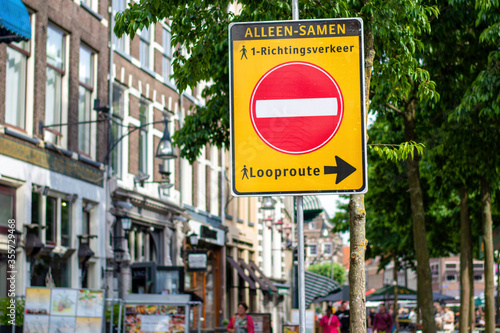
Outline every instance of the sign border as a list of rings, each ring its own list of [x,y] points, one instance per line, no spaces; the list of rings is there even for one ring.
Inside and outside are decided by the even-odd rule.
[[[233,196],[240,197],[265,196],[294,196],[324,194],[359,194],[366,193],[368,189],[367,173],[367,144],[365,96],[365,92],[364,43],[363,22],[361,18],[340,18],[338,19],[325,19],[297,20],[261,21],[249,22],[238,22],[230,23],[228,27],[229,67],[229,79],[230,119],[230,148],[231,170],[231,192]],[[234,88],[233,53],[233,36],[232,31],[233,27],[241,25],[252,25],[259,26],[268,24],[287,23],[298,24],[312,22],[326,22],[355,21],[359,21],[360,27],[360,32],[358,36],[360,49],[359,55],[360,69],[360,76],[361,122],[362,144],[363,186],[358,189],[334,190],[291,191],[272,191],[238,192],[235,187],[235,173],[234,128],[234,98],[233,94]],[[323,37],[314,37],[318,39]]]

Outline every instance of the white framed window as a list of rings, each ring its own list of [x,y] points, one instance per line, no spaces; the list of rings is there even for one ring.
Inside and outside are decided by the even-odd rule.
[[[113,139],[112,142],[115,142],[120,139],[123,134],[123,122],[125,102],[124,101],[125,93],[123,88],[119,84],[113,83],[112,110],[112,135]],[[122,143],[120,140],[116,145],[111,152],[110,161],[113,172],[113,174],[119,178],[121,178],[122,172]]]
[[[483,282],[484,280],[484,275],[482,274],[474,274],[474,282]]]
[[[457,281],[456,277],[457,276],[453,274],[449,274],[447,275],[446,276],[446,281],[449,282],[453,282]]]
[[[458,265],[457,264],[457,263],[452,262],[448,262],[446,263],[445,264],[445,269],[448,270],[457,270]]]
[[[64,32],[50,25],[47,28],[47,42],[46,51],[47,59],[46,76],[45,109],[45,125],[61,124],[65,118],[63,114],[63,83],[66,73],[66,36]],[[53,126],[45,129],[46,136],[46,140],[55,144],[61,144],[61,140],[63,135],[61,126]]]
[[[124,34],[121,38],[118,38],[114,33],[113,35],[113,42],[115,50],[119,51],[125,54],[129,54],[129,40],[128,36]],[[125,10],[127,7],[127,0],[113,0],[113,15],[116,15],[117,12],[121,12]]]
[[[78,125],[78,147],[79,151],[90,156],[93,152],[93,130],[94,126],[90,123],[92,120],[92,102],[93,98],[95,74],[94,71],[95,54],[91,50],[84,46],[80,46],[79,71],[79,91],[78,120],[81,124]]]
[[[331,255],[332,253],[332,243],[323,243],[322,245],[323,247],[323,251],[322,249],[323,254],[327,255]]]
[[[148,174],[148,165],[147,161],[148,155],[148,126],[143,126],[139,131],[139,159],[138,157],[139,163],[139,167],[138,169],[140,173]],[[148,118],[149,104],[146,102],[141,100],[139,109],[140,127],[148,123]]]
[[[139,59],[142,67],[145,68],[150,69],[151,65],[150,60],[150,51],[151,37],[151,33],[149,28],[145,28],[140,31],[139,35],[140,39],[140,59]]]
[[[308,225],[309,230],[314,230],[315,228],[315,223],[313,222],[309,222]]]
[[[164,79],[164,82],[169,82],[174,83],[174,81],[170,78],[173,73],[172,62],[172,53],[171,38],[171,34],[169,30],[163,27],[162,32],[163,53],[162,66],[162,75]]]
[[[5,89],[5,122],[9,124],[24,130],[26,127],[26,106],[27,84],[27,72],[28,60],[31,55],[30,48],[30,42],[25,42],[23,41],[18,43],[9,43],[7,49],[7,57],[6,80],[7,83]]]
[[[46,196],[36,192],[32,192],[32,204],[31,213],[32,223],[44,226],[46,228],[38,233],[42,242],[49,246],[56,247],[64,249],[73,248],[72,239],[72,207],[71,202],[56,194],[50,193]],[[71,261],[74,255],[69,257],[61,256],[56,256],[53,258],[49,255],[41,255],[37,259],[32,267],[31,286],[45,286],[45,282],[49,279],[53,281],[57,287],[71,287]],[[51,272],[50,277],[47,273],[47,266],[51,267]]]
[[[308,244],[309,251],[309,255],[312,256],[317,256],[317,244],[315,243],[311,243],[313,244]]]
[[[100,0],[81,0],[81,4],[86,6],[96,12],[98,12],[98,1]]]

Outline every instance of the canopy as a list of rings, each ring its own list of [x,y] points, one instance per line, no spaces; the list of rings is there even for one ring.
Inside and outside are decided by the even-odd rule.
[[[394,300],[394,293],[395,287],[392,285],[388,285],[383,287],[376,290],[365,298],[368,301],[373,301]],[[416,300],[416,291],[402,286],[397,286],[398,292],[398,299],[403,300]]]
[[[349,286],[347,285],[343,285],[340,290],[333,293],[331,293],[323,297],[316,298],[313,302],[315,303],[326,302],[330,302],[334,303],[340,301],[349,301]]]
[[[305,271],[305,303],[306,308],[317,298],[325,296],[341,289],[338,283],[332,279],[318,274],[307,271]]]
[[[304,221],[311,221],[319,215],[323,210],[323,208],[319,200],[316,196],[312,195],[308,195],[310,196],[304,196],[303,199],[303,205]]]
[[[8,43],[13,42],[18,42],[22,40],[27,40],[31,39],[31,25],[28,11],[21,0],[0,0],[0,42],[4,42]]]
[[[366,301],[390,301],[394,300],[394,286],[390,285],[381,288],[372,293],[366,297]],[[413,300],[417,301],[417,296],[416,291],[402,286],[398,286],[398,300],[406,300],[410,301]],[[451,296],[433,292],[433,301],[444,302],[454,300],[456,299]]]

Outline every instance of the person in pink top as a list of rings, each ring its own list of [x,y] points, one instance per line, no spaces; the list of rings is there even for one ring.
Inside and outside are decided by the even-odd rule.
[[[331,307],[328,307],[326,311],[326,315],[322,317],[319,323],[320,326],[323,327],[323,333],[340,333],[340,322],[337,316],[333,314],[332,309]]]

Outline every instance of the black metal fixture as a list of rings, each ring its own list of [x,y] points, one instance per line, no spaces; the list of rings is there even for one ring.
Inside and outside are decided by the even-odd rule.
[[[26,256],[32,258],[33,258],[37,255],[44,249],[45,245],[40,239],[38,230],[46,229],[46,226],[41,226],[37,224],[25,224],[24,226],[27,230],[26,238],[24,243],[25,247]]]
[[[325,221],[323,221],[322,226],[320,233],[320,238],[328,238],[330,237],[330,233],[326,225]]]
[[[166,117],[164,120],[165,124],[164,131],[163,135],[159,143],[157,148],[155,157],[162,159],[172,159],[177,158],[177,155],[175,155],[174,150],[171,139],[170,133],[168,129],[169,120]]]
[[[262,200],[260,209],[265,210],[273,210],[275,209],[275,205],[277,201],[271,197],[264,197]]]
[[[199,235],[194,232],[193,232],[188,236],[190,244],[194,247],[195,249],[199,242]]]

